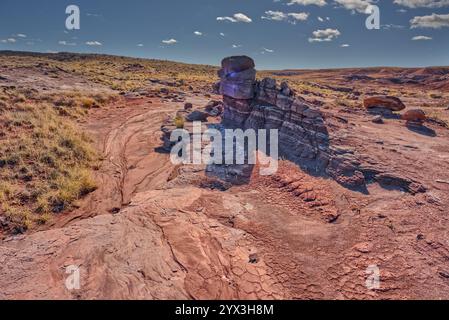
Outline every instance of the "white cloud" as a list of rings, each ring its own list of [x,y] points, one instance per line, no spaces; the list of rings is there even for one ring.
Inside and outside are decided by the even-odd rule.
[[[270,53],[274,53],[274,50],[266,48],[262,48],[263,52],[262,50],[261,54]]]
[[[194,34],[198,36],[202,36],[203,34],[203,33],[199,31],[195,31]]]
[[[282,21],[286,21],[295,25],[297,21],[305,21],[309,18],[309,13],[302,12],[300,13],[286,13],[279,11],[272,11],[270,10],[265,12],[265,16],[260,17],[265,20]]]
[[[137,44],[138,47],[144,47],[144,45],[140,43],[141,44]]]
[[[225,37],[226,35],[222,32],[221,31],[220,36]]]
[[[216,17],[217,21],[227,21],[235,23],[239,22],[250,23],[252,22],[252,19],[242,13],[236,13],[231,17],[227,16],[223,17]]]
[[[17,41],[17,40],[13,38],[9,38],[5,40],[0,41],[3,43],[16,43]]]
[[[178,41],[172,38],[172,39],[167,40],[163,40],[162,43],[169,45],[172,45],[177,43]]]
[[[59,41],[58,43],[59,45],[70,46],[76,46],[76,43],[70,42],[68,42],[64,40],[63,41]]]
[[[411,28],[431,28],[438,29],[444,27],[449,27],[449,14],[441,15],[433,13],[432,15],[424,16],[416,16],[412,19],[410,20]]]
[[[27,35],[20,33],[16,35],[17,37],[22,38],[26,38],[27,36]]]
[[[348,44],[343,44],[339,47],[346,48],[351,46]]]
[[[317,17],[318,21],[322,22],[325,20],[321,17]]]
[[[334,0],[335,2],[339,4],[346,9],[354,11],[354,12],[365,13],[367,7],[371,5],[372,1],[373,0]]]
[[[260,18],[268,20],[281,21],[288,19],[288,18],[287,14],[280,11],[276,11],[268,10],[270,11],[266,11],[265,14],[267,16],[263,16]]]
[[[394,0],[394,3],[400,5],[410,8],[417,8],[421,7],[430,8],[439,8],[449,6],[449,0]]]
[[[102,46],[102,43],[97,41],[89,41],[85,43],[87,44],[85,45],[92,46]]]
[[[424,40],[424,41],[428,40],[432,40],[433,39],[432,37],[424,36],[416,36],[411,39],[414,41],[420,41]]]
[[[309,5],[316,5],[321,7],[327,5],[326,0],[290,0],[290,2],[286,5],[292,5],[297,4],[306,6]]]
[[[328,42],[333,40],[342,34],[340,32],[338,29],[333,29],[327,28],[329,29],[321,30],[317,30],[313,32],[313,38],[309,38],[309,42]]]
[[[308,19],[309,15],[309,13],[302,12],[300,13],[288,13],[288,16],[292,18],[297,21],[304,21]]]
[[[239,48],[243,46],[241,45],[233,44],[232,47],[233,48]]]

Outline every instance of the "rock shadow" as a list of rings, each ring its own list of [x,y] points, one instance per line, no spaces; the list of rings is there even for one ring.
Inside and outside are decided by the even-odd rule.
[[[430,137],[435,137],[437,136],[436,131],[424,125],[419,123],[407,122],[406,126],[409,130],[422,135]]]

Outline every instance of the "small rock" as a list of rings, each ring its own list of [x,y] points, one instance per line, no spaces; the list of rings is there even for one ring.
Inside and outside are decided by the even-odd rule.
[[[379,124],[383,124],[384,122],[382,116],[378,115],[379,116],[375,116],[372,120],[373,123]]]
[[[250,254],[249,257],[249,263],[254,264],[258,263],[259,259],[257,254],[255,252],[254,254]]]
[[[422,122],[426,120],[426,116],[423,110],[419,109],[411,109],[413,110],[409,110],[402,115],[401,118],[404,120],[414,122]]]
[[[372,244],[371,244],[367,242],[363,242],[365,243],[360,243],[354,246],[354,249],[362,253],[367,253],[371,252],[372,248]]]
[[[186,118],[187,121],[192,122],[197,121],[206,122],[209,115],[207,113],[200,111],[196,110],[189,114]]]
[[[192,110],[193,108],[193,104],[191,103],[186,103],[184,106],[184,110],[189,111],[187,110]]]
[[[165,94],[169,94],[169,92],[170,92],[168,88],[161,88],[160,91],[160,93]]]

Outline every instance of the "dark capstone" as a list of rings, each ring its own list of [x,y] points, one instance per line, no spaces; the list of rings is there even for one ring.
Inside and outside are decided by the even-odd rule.
[[[255,64],[253,59],[247,56],[232,56],[226,58],[222,60],[222,68],[226,73],[239,72],[246,70],[255,68]]]

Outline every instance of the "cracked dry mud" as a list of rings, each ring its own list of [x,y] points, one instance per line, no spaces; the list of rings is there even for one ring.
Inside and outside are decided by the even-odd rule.
[[[100,188],[84,200],[80,208],[55,220],[52,227],[29,234],[7,238],[0,245],[0,299],[290,299],[449,298],[449,247],[447,231],[448,185],[435,182],[436,178],[449,181],[447,131],[436,127],[438,135],[432,138],[408,131],[399,123],[390,122],[388,135],[356,112],[347,116],[352,127],[338,127],[338,136],[359,151],[369,151],[372,162],[381,163],[400,172],[411,173],[430,189],[427,193],[414,195],[395,190],[387,190],[376,184],[370,185],[368,195],[347,190],[331,180],[310,176],[291,163],[282,160],[278,174],[271,177],[259,177],[256,170],[248,184],[222,191],[200,188],[205,168],[190,166],[174,167],[168,159],[169,155],[154,151],[160,144],[160,127],[165,118],[176,111],[176,106],[146,98],[137,100],[129,100],[95,111],[84,126],[91,133],[104,155],[104,162],[97,175]],[[81,269],[81,290],[70,291],[65,288],[66,268],[70,265],[79,265]],[[378,265],[381,272],[381,288],[373,291],[365,288],[366,270],[369,265]],[[197,97],[196,104],[206,104],[206,100]],[[294,195],[299,188],[301,196]]]

